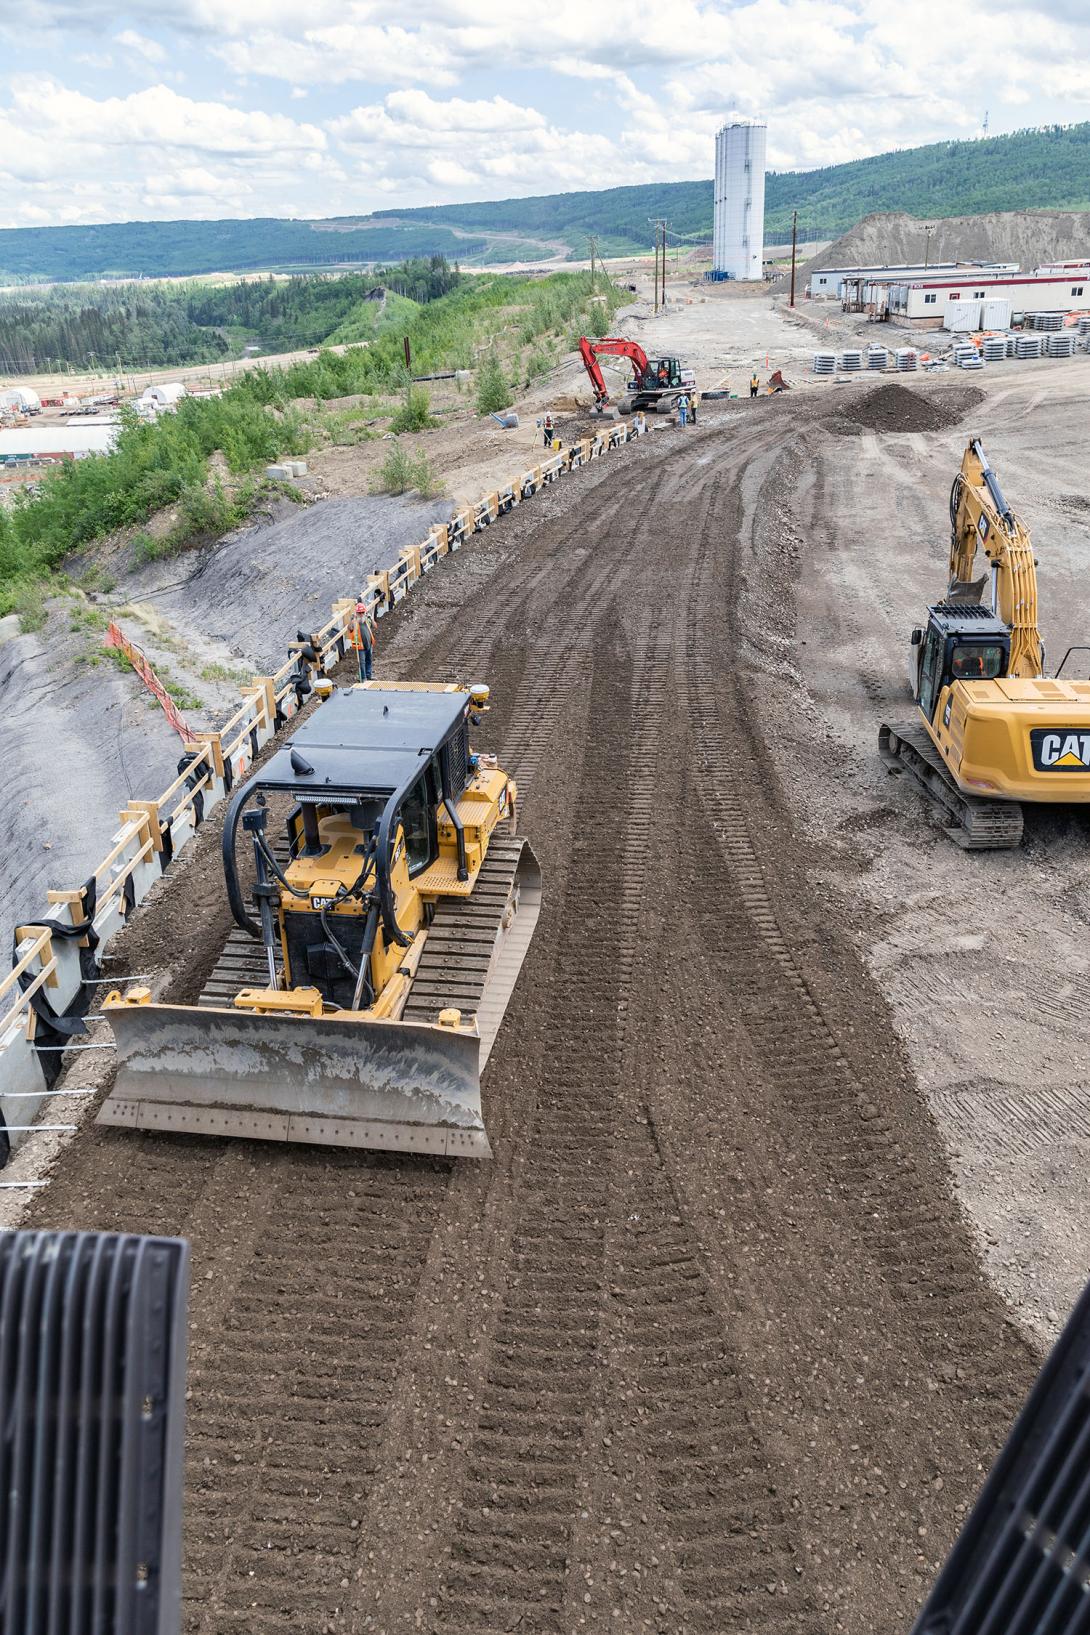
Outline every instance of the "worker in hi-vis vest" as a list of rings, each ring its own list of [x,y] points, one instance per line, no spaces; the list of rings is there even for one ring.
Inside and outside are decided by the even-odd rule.
[[[376,628],[374,620],[362,598],[357,600],[352,641],[357,650],[359,681],[372,680]]]
[[[750,394],[751,398],[755,398],[758,394],[759,386],[759,377],[755,370],[750,381]]]

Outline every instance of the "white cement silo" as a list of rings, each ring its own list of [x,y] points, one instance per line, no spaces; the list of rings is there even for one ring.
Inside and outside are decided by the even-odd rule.
[[[737,279],[760,279],[762,275],[764,223],[766,142],[767,126],[753,123],[733,123],[725,126],[717,133],[714,196],[713,266],[715,271]]]

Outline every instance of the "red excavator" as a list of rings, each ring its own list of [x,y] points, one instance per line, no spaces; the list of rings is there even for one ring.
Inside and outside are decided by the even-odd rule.
[[[676,357],[649,358],[638,343],[625,338],[609,338],[589,339],[583,336],[579,342],[580,355],[591,381],[595,399],[595,413],[617,417],[598,360],[598,355],[614,355],[628,358],[632,362],[633,376],[623,407],[633,410],[669,412],[682,392],[690,396],[695,388],[695,373],[690,369],[686,369]]]

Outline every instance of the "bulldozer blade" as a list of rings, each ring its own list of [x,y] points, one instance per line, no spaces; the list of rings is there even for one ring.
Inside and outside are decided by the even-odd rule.
[[[97,1116],[100,1123],[166,1131],[481,1158],[492,1156],[481,1109],[478,1033],[406,1021],[356,1021],[150,1004],[112,1007],[108,1012],[118,1050],[115,1085]]]

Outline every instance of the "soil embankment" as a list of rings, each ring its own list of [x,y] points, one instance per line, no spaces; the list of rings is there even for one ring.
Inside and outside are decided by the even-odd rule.
[[[915,264],[927,256],[931,263],[962,260],[1016,262],[1025,270],[1041,263],[1083,258],[1090,252],[1090,212],[1043,210],[993,213],[971,216],[926,219],[934,228],[928,244],[923,220],[902,212],[872,212],[807,262],[801,273],[803,280],[821,267]]]
[[[239,684],[280,667],[300,629],[315,629],[329,619],[331,602],[365,587],[367,574],[394,563],[401,547],[424,540],[431,523],[450,514],[449,502],[359,496],[283,507],[271,518],[235,532],[204,550],[168,557],[120,578],[108,600],[57,599],[42,632],[22,635],[0,646],[0,746],[11,775],[0,827],[0,934],[7,936],[20,917],[42,913],[46,888],[76,888],[105,855],[121,808],[129,798],[153,798],[173,781],[182,744],[136,675],[122,672],[104,655],[102,643],[107,612],[142,647],[170,690],[183,700],[190,725],[215,727],[238,707]]]

